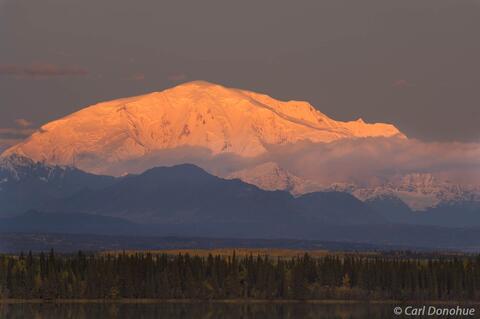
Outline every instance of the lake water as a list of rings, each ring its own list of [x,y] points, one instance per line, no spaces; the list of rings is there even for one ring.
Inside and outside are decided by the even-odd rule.
[[[311,304],[307,303],[269,304],[249,303],[245,304],[211,303],[170,303],[148,304],[113,304],[92,303],[88,304],[18,304],[0,305],[0,319],[32,318],[37,319],[84,319],[123,318],[148,319],[152,318],[173,319],[299,319],[327,318],[358,319],[394,318],[393,310],[394,306],[387,304]]]

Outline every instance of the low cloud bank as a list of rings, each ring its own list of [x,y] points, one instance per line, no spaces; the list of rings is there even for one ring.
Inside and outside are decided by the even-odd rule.
[[[278,146],[267,146],[268,151],[264,155],[253,158],[246,158],[230,154],[213,155],[208,149],[189,146],[152,152],[140,158],[119,162],[108,162],[94,154],[77,154],[75,165],[81,169],[95,173],[112,175],[137,174],[156,166],[170,166],[185,163],[195,164],[218,176],[226,176],[235,171],[252,168],[266,162],[275,162],[282,168],[297,176],[326,186],[336,182],[355,183],[361,186],[371,186],[383,183],[393,178],[412,173],[429,173],[441,180],[449,180],[461,184],[480,185],[480,143],[429,143],[411,139],[387,138],[365,138],[352,140],[342,140],[330,143],[320,143],[302,142],[290,145]],[[24,133],[28,133],[29,127],[10,131],[6,129],[0,131],[0,151],[2,147],[1,143],[10,144]]]
[[[365,138],[354,140],[343,140],[325,144],[305,142],[282,146],[268,146],[268,153],[255,158],[244,158],[230,154],[213,155],[206,149],[195,147],[185,147],[173,150],[165,150],[153,153],[139,160],[134,160],[111,166],[112,171],[108,172],[119,176],[122,172],[138,173],[150,167],[157,166],[169,166],[182,163],[191,163],[201,166],[215,175],[225,176],[232,172],[252,167],[267,162],[276,162],[279,166],[300,177],[326,185],[336,182],[353,182],[359,185],[373,185],[382,183],[396,176],[400,176],[411,173],[430,173],[442,180],[449,180],[463,184],[480,185],[480,143],[428,143],[415,140],[410,140],[391,138]]]
[[[343,182],[355,182],[359,184],[376,184],[397,175],[412,173],[430,173],[440,178],[468,184],[480,184],[480,143],[429,143],[413,140],[382,138],[366,138],[355,140],[344,140],[326,144],[301,143],[287,147],[271,147],[269,157],[283,167],[302,177],[314,180],[322,183]]]

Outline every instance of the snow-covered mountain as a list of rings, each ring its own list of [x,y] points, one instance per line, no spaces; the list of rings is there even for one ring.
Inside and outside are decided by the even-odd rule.
[[[65,167],[50,165],[45,165],[39,162],[36,162],[29,158],[13,154],[12,155],[3,157],[0,158],[0,191],[2,188],[2,184],[17,182],[29,178],[35,178],[44,182],[48,182],[57,179],[62,179],[70,171],[76,170],[74,168],[65,166]]]
[[[39,180],[45,180],[74,171],[69,166],[91,173],[114,175],[142,172],[156,166],[167,166],[184,163],[193,163],[216,175],[226,178],[237,178],[267,190],[286,190],[297,196],[314,191],[341,191],[350,193],[364,201],[383,196],[396,197],[403,201],[413,210],[422,210],[451,202],[480,201],[480,188],[438,180],[429,174],[410,174],[394,176],[381,176],[381,183],[359,185],[350,181],[325,184],[308,173],[299,165],[291,172],[289,167],[282,167],[272,148],[304,141],[328,145],[334,149],[338,143],[353,141],[347,148],[355,148],[356,139],[369,137],[398,138],[404,142],[406,137],[394,125],[380,123],[368,124],[361,120],[347,122],[335,121],[319,111],[307,102],[297,101],[283,102],[263,94],[225,87],[207,82],[196,81],[187,83],[159,92],[95,104],[58,120],[45,124],[29,138],[5,151],[0,158],[0,186],[24,174],[33,174]],[[340,160],[351,155],[340,148],[337,153],[329,152],[332,158]],[[192,154],[208,154],[200,161],[192,160]],[[322,152],[311,156],[321,159]],[[308,169],[316,169],[314,160]],[[212,154],[216,161],[210,161]]]
[[[361,120],[347,122],[335,121],[319,111],[307,102],[299,101],[280,101],[266,95],[199,81],[183,84],[170,89],[145,95],[104,102],[85,108],[77,112],[43,126],[25,141],[6,150],[2,156],[14,154],[56,165],[71,165],[89,172],[100,173],[113,173],[109,170],[113,164],[133,161],[147,157],[157,152],[185,147],[192,147],[205,150],[215,155],[226,153],[248,158],[266,153],[268,145],[285,145],[301,141],[324,142],[365,137],[405,137],[394,125],[380,123],[368,124]]]
[[[413,211],[421,211],[430,208],[457,202],[480,202],[480,187],[473,185],[462,185],[447,181],[436,179],[433,174],[417,173],[412,173],[401,176],[395,176],[391,178],[383,184],[370,187],[360,186],[353,184],[339,184],[333,185],[327,188],[332,190],[348,192],[361,200],[366,201],[378,198],[388,198],[395,197],[401,200],[409,206]]]
[[[407,204],[414,210],[423,210],[427,208],[449,203],[454,202],[480,201],[480,190],[477,186],[461,185],[448,181],[437,180],[432,174],[413,173],[400,177],[393,178],[386,184],[373,190],[363,189],[356,190],[354,193],[358,198],[370,198],[375,197],[384,193],[393,193]]]
[[[316,191],[327,191],[346,192],[365,202],[376,200],[401,201],[414,211],[421,211],[441,205],[449,205],[453,203],[480,202],[480,187],[476,186],[462,185],[438,179],[431,174],[415,173],[391,177],[383,183],[371,186],[359,185],[352,183],[336,183],[325,185],[295,175],[273,162],[268,162],[231,173],[227,178],[237,178],[267,190],[283,190],[288,191],[295,195],[299,195]]]
[[[230,179],[237,178],[243,181],[257,186],[266,190],[281,190],[288,191],[294,195],[299,195],[315,191],[321,189],[322,187],[313,181],[303,179],[293,174],[282,168],[276,162],[266,162],[250,168],[246,168],[229,174],[225,177]]]

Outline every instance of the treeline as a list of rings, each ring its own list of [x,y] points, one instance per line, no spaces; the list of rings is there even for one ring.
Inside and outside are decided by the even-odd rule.
[[[53,251],[48,254],[9,256],[0,256],[0,298],[44,299],[69,298],[81,299],[128,298],[193,299],[377,299],[416,300],[480,300],[480,257],[457,257],[411,258],[388,256],[371,256],[359,255],[312,257],[308,255],[289,259],[274,259],[267,256],[213,256],[203,257],[187,255],[154,255],[146,253],[110,255],[86,255],[81,252],[74,255],[57,255]]]

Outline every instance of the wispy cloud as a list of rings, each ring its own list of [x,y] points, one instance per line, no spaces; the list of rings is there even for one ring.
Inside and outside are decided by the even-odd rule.
[[[480,143],[429,143],[411,139],[383,138],[363,138],[351,140],[344,140],[328,143],[301,142],[280,146],[268,146],[268,152],[258,157],[252,158],[244,158],[231,154],[214,155],[207,149],[203,148],[187,147],[153,152],[142,159],[123,162],[113,165],[108,164],[108,170],[100,173],[119,175],[127,171],[139,173],[153,166],[168,166],[180,163],[191,163],[196,164],[215,174],[224,176],[234,171],[250,168],[265,162],[276,162],[279,166],[300,177],[326,186],[336,182],[355,183],[361,185],[376,185],[406,174],[415,173],[429,173],[442,180],[449,180],[463,184],[480,185]],[[98,164],[98,159],[91,159],[85,167]]]
[[[410,87],[412,86],[410,82],[404,79],[397,79],[399,80],[395,80],[392,84],[392,87],[399,89]]]
[[[430,173],[443,178],[471,184],[480,184],[480,143],[428,143],[412,139],[367,138],[357,140],[344,140],[325,144],[301,143],[287,147],[277,147],[272,149],[269,155],[271,160],[275,160],[298,175],[323,183],[354,181],[360,183],[372,183],[387,179],[393,176],[411,173]]]
[[[23,77],[53,77],[76,76],[84,76],[88,74],[87,70],[78,66],[58,65],[46,63],[34,64],[27,65],[9,64],[0,64],[0,75],[8,76]]]
[[[34,129],[26,128],[0,128],[0,138],[11,139],[23,139],[27,137],[32,134],[35,130]]]
[[[32,122],[28,120],[23,118],[18,118],[20,119],[16,119],[15,122],[19,127],[23,127],[24,128],[32,126],[33,124]]]

